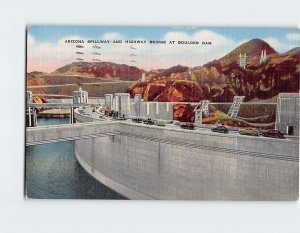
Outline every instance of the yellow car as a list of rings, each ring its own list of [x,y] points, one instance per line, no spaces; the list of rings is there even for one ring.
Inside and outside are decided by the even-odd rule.
[[[243,135],[256,136],[257,136],[261,135],[261,132],[255,128],[246,128],[244,129],[239,129],[239,134]]]

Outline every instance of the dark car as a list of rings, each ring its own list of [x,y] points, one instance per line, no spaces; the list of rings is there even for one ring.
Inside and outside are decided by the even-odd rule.
[[[180,127],[184,129],[194,130],[195,127],[193,123],[187,122],[182,122],[181,124],[180,122]]]
[[[229,132],[228,128],[222,125],[218,126],[216,126],[216,127],[211,129],[212,132],[224,133],[228,133]]]
[[[154,121],[150,118],[148,118],[142,121],[144,122],[142,123],[152,125],[154,124]]]
[[[281,138],[285,138],[283,133],[281,131],[273,129],[269,129],[271,130],[266,130],[262,131],[261,135],[265,137]]]
[[[132,122],[138,123],[142,123],[143,121],[143,119],[141,118],[132,118]]]

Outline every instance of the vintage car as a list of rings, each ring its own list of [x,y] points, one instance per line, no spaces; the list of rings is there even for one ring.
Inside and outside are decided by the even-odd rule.
[[[190,122],[181,122],[180,125],[181,128],[185,129],[194,130],[195,128],[194,124]]]
[[[142,121],[144,122],[142,123],[152,125],[154,124],[154,121],[150,118],[148,118]]]
[[[114,111],[112,112],[111,113],[111,114],[113,118],[113,119],[120,120],[127,120],[127,119],[123,113],[122,115],[117,112],[118,111]]]
[[[165,126],[165,125],[164,121],[158,120],[155,122],[155,125],[160,126]]]
[[[223,125],[218,125],[220,126],[217,126],[211,129],[212,132],[225,133],[229,133],[229,129]]]
[[[281,138],[283,138],[281,139],[285,138],[284,134],[281,131],[273,129],[269,129],[271,130],[266,130],[262,131],[261,135],[265,137]]]
[[[244,135],[255,136],[259,136],[261,134],[260,131],[255,128],[246,128],[244,129],[239,129],[239,134]]]
[[[132,122],[138,123],[142,123],[143,121],[143,119],[141,118],[132,118]]]

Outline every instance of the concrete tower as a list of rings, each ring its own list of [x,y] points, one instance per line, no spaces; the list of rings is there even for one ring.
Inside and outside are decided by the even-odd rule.
[[[113,109],[113,94],[105,94],[105,107],[111,109]]]
[[[134,97],[134,113],[136,117],[141,117],[141,111],[142,95],[140,94],[136,94]]]
[[[128,93],[115,93],[115,108],[114,110],[118,112],[118,116],[121,117],[129,117],[131,113],[130,110],[130,94]]]
[[[295,135],[299,136],[299,94],[297,93],[279,93],[279,96],[277,100],[276,117],[276,128],[284,133],[291,135]]]
[[[79,104],[88,103],[88,93],[87,91],[83,91],[81,87],[79,87],[79,90],[75,91],[73,91],[73,103],[75,104]]]

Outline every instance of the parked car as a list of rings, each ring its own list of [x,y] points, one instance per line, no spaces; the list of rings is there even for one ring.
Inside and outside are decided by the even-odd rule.
[[[224,133],[228,133],[229,131],[229,129],[223,125],[218,125],[220,126],[217,126],[211,129],[212,132]]]
[[[239,129],[239,134],[244,135],[254,136],[258,136],[262,133],[260,131],[255,128],[246,128],[244,129]]]
[[[165,125],[164,121],[159,120],[154,123],[158,126],[165,126]]]
[[[142,123],[152,125],[154,124],[154,121],[150,118],[148,118],[142,121],[144,122]]]
[[[141,118],[132,118],[132,122],[138,123],[142,123],[143,121],[143,119]]]
[[[281,138],[285,138],[284,134],[280,131],[279,130],[271,129],[270,130],[266,130],[262,131],[262,134],[261,135],[265,137]]]
[[[189,122],[181,122],[180,125],[181,128],[185,129],[194,130],[195,128],[194,124]]]

